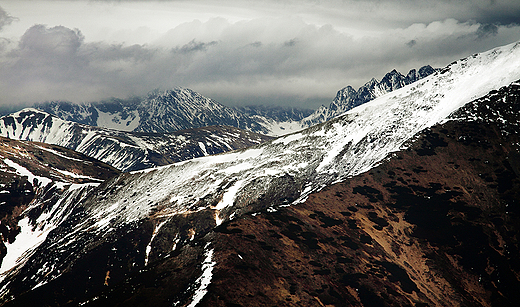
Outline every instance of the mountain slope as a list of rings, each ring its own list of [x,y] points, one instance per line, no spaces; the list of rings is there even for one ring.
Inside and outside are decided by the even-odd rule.
[[[419,134],[408,149],[395,154],[392,158],[369,171],[310,195],[307,201],[299,205],[245,217],[223,224],[203,240],[212,242],[214,264],[211,283],[199,306],[321,306],[516,306],[519,299],[520,275],[520,191],[520,83],[494,93],[464,108],[452,117],[457,119],[431,128]],[[154,288],[141,274],[116,288],[102,301],[116,304],[123,297],[136,304],[138,295]],[[165,259],[149,269],[159,276],[168,268],[177,267],[178,261]],[[174,275],[158,279],[157,296],[166,296],[169,280],[174,279]],[[131,286],[136,290],[134,295],[122,293]],[[186,264],[189,255],[179,255]]]
[[[3,239],[0,243],[0,270],[2,274],[12,267],[19,256],[34,245],[43,240],[50,230],[65,218],[68,211],[67,207],[76,205],[79,197],[84,197],[93,187],[98,185],[105,180],[119,174],[117,170],[96,160],[64,148],[48,144],[18,141],[0,137],[0,230]]]
[[[59,145],[88,155],[113,166],[123,171],[130,171],[168,164],[210,154],[214,154],[258,144],[271,138],[266,136],[230,127],[216,126],[197,129],[179,131],[167,134],[159,134],[128,132],[89,126],[61,119],[36,109],[26,109],[0,118],[0,135],[16,139],[42,142]]]
[[[2,282],[4,297],[21,295],[27,291],[32,291],[12,303],[22,305],[36,296],[58,305],[82,303],[103,304],[110,291],[99,297],[105,287],[122,286],[120,304],[129,303],[136,283],[145,282],[149,286],[140,293],[160,301],[161,305],[191,305],[211,301],[212,279],[218,273],[225,275],[226,271],[218,271],[218,265],[227,262],[218,242],[212,243],[213,229],[226,233],[233,233],[226,222],[251,213],[275,211],[277,207],[304,203],[311,194],[335,183],[348,180],[374,168],[392,153],[413,145],[409,141],[421,131],[442,122],[467,103],[520,78],[520,43],[506,46],[453,63],[442,71],[358,107],[326,123],[246,149],[221,155],[199,158],[155,169],[124,174],[101,185],[86,199],[44,241],[28,262],[16,267],[16,272],[7,275]],[[401,271],[390,264],[379,264],[396,278],[405,293],[413,294],[402,299],[414,298],[414,302],[434,301],[432,297],[413,296],[415,289]],[[338,226],[337,218],[316,214],[315,218],[328,227]],[[176,283],[166,283],[169,291],[167,296],[156,296],[154,290],[172,279]],[[305,235],[310,249],[318,244],[310,233]],[[273,245],[259,243],[262,249],[274,251]],[[424,153],[430,153],[436,143],[424,146]],[[314,274],[326,276],[328,267]],[[370,242],[367,237],[358,237],[361,243]],[[346,279],[347,283],[355,286],[356,279]],[[281,220],[279,228],[291,220]],[[272,289],[284,290],[277,283]],[[282,239],[280,243],[291,243]],[[257,266],[265,267],[261,261]]]

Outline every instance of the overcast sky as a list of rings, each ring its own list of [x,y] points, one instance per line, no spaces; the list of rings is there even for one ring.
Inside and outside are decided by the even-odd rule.
[[[359,87],[373,77],[380,79],[393,68],[405,74],[411,69],[428,64],[438,68],[469,55],[520,40],[520,0],[486,0],[403,0],[399,1],[383,0],[277,0],[257,1],[241,0],[101,1],[76,1],[0,0],[0,106],[24,106],[47,100],[67,100],[75,102],[95,101],[110,97],[126,98],[132,95],[142,95],[156,88],[167,89],[179,86],[187,87],[227,105],[271,104],[314,108],[333,99],[337,90],[347,85]]]

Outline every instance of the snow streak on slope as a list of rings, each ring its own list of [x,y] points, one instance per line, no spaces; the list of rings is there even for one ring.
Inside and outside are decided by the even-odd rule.
[[[48,234],[67,218],[73,208],[85,194],[104,180],[100,177],[107,177],[107,172],[117,174],[114,170],[105,165],[100,168],[100,163],[84,156],[87,160],[77,159],[82,155],[54,146],[55,150],[43,147],[48,145],[17,141],[0,138],[0,170],[2,201],[2,240],[0,244],[6,253],[1,255],[0,280],[4,278],[8,272],[15,270],[29,259],[34,251],[46,238]],[[50,165],[55,165],[69,170],[59,169]],[[86,176],[86,173],[99,177]],[[88,170],[82,167],[88,164]],[[56,150],[63,150],[60,154]]]
[[[453,63],[442,71],[351,110],[345,114],[330,121],[278,139],[246,149],[224,154],[199,158],[153,169],[125,174],[101,185],[94,194],[81,204],[84,211],[53,237],[42,244],[53,257],[34,259],[36,263],[44,263],[54,269],[39,273],[27,268],[35,282],[45,281],[47,275],[56,276],[67,266],[65,255],[76,254],[102,240],[106,242],[120,230],[130,227],[149,217],[162,222],[181,214],[202,211],[213,213],[215,224],[248,213],[264,209],[268,206],[297,203],[304,200],[310,194],[334,182],[340,181],[371,169],[391,153],[401,149],[405,143],[420,131],[444,120],[452,113],[470,101],[520,78],[520,42],[503,47]],[[154,241],[161,237],[162,226],[149,244],[153,256]]]
[[[10,244],[6,244],[7,250],[6,256],[3,260],[0,270],[0,281],[5,277],[5,273],[11,270],[16,270],[16,268],[27,261],[35,250],[46,238],[48,234],[67,218],[69,214],[77,203],[77,201],[83,197],[94,187],[98,186],[100,183],[72,184],[57,182],[55,186],[62,186],[66,185],[65,190],[55,205],[39,216],[35,221],[31,221],[29,217],[25,216],[19,223],[21,229],[19,234],[14,242]],[[42,205],[43,201],[36,199],[29,208],[25,210],[26,215],[32,210]]]

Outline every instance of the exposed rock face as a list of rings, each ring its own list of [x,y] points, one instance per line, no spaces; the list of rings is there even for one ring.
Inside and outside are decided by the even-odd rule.
[[[176,88],[172,90],[151,92],[148,96],[143,98],[137,97],[126,99],[113,99],[106,101],[78,104],[61,101],[56,101],[37,104],[35,108],[42,110],[66,120],[88,125],[127,131],[150,133],[166,133],[209,126],[229,126],[259,133],[273,135],[272,126],[282,122],[295,122],[310,114],[311,110],[291,108],[253,106],[238,108],[227,107],[212,99],[205,97],[194,91],[184,88]]]

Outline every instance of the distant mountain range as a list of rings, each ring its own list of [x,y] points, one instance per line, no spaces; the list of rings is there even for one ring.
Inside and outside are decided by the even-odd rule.
[[[36,104],[36,108],[59,117],[63,119],[92,126],[96,126],[126,131],[153,133],[166,133],[180,130],[197,128],[218,125],[230,126],[258,133],[274,135],[272,126],[280,122],[288,122],[297,121],[310,114],[312,110],[276,107],[270,108],[259,106],[236,108],[228,107],[186,88],[177,88],[172,90],[151,92],[146,98],[134,98],[125,100],[119,99],[82,104],[59,101]]]
[[[201,157],[156,168],[120,174],[107,180],[83,194],[58,194],[55,202],[35,201],[17,217],[19,230],[7,246],[0,281],[0,304],[7,306],[50,305],[111,306],[434,306],[516,306],[519,300],[520,264],[517,256],[520,249],[520,138],[520,42],[498,48],[457,61],[429,76],[356,107],[326,122],[251,147],[217,155]],[[3,123],[10,132],[30,136],[35,118],[20,122],[14,117]],[[32,171],[23,170],[21,163],[10,159],[3,168],[29,179],[37,189],[41,187]],[[40,121],[45,128],[55,117],[43,117]],[[22,151],[17,155],[31,162],[32,156]]]
[[[407,85],[411,84],[440,70],[427,65],[422,67],[418,71],[415,69],[410,70],[406,76],[396,71],[395,69],[388,73],[379,81],[373,78],[357,90],[350,86],[345,87],[337,92],[336,96],[328,107],[322,106],[310,115],[301,120],[301,127],[309,127],[316,124],[324,122],[346,112],[351,109],[374,99],[385,94],[401,88]]]
[[[154,133],[164,133],[216,125],[224,125],[273,136],[278,136],[297,131],[331,119],[355,107],[382,95],[412,83],[437,71],[430,66],[424,66],[417,71],[413,69],[405,76],[394,70],[386,74],[381,81],[372,79],[356,91],[350,86],[341,89],[328,107],[323,106],[316,110],[282,107],[249,106],[241,107],[227,107],[212,99],[203,96],[198,93],[186,88],[177,88],[172,90],[151,92],[146,98],[136,97],[124,100],[119,99],[81,104],[59,101],[36,104],[36,108],[64,119],[82,124],[126,131]]]
[[[61,119],[55,116],[39,110],[29,108],[0,118],[0,136],[8,137],[12,139],[34,141],[58,145],[75,150],[113,166],[122,171],[130,171],[159,166],[207,155],[216,154],[228,151],[247,147],[264,142],[272,137],[226,126],[214,126],[195,129],[183,130],[170,133],[145,133],[131,132],[91,126]]]

